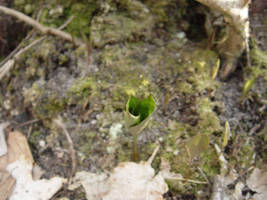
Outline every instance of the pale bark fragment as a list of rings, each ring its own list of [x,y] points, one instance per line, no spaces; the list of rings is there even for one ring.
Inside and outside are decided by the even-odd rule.
[[[228,36],[226,40],[222,43],[217,45],[218,52],[224,61],[221,73],[220,72],[220,77],[223,79],[227,78],[235,69],[236,67],[237,60],[241,55],[245,49],[248,51],[249,26],[249,20],[248,16],[249,12],[248,7],[250,0],[195,0],[202,4],[208,6],[210,9],[220,11],[224,16],[225,21],[227,24],[228,32]]]

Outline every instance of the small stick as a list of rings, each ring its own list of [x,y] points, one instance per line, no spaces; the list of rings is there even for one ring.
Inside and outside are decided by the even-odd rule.
[[[20,57],[20,55],[27,51],[27,50],[31,48],[35,45],[42,41],[42,40],[46,38],[46,36],[42,36],[42,37],[34,41],[30,44],[24,48],[22,49],[17,53],[17,52],[20,48],[20,44],[8,57],[8,60],[7,57],[1,64],[4,63],[2,67],[0,69],[0,80],[7,74],[14,65],[16,60]],[[63,29],[72,21],[74,17],[72,15],[65,23],[58,28],[59,30]],[[12,55],[14,59],[11,59]],[[26,39],[28,37],[27,35]]]
[[[158,144],[156,148],[154,150],[152,154],[148,160],[147,163],[151,165],[158,151],[159,151],[160,145]]]
[[[36,40],[24,48],[20,51],[14,56],[15,60],[19,58],[20,55],[35,45],[40,42],[44,39],[46,38],[46,36],[42,36],[42,37]],[[65,28],[74,18],[72,15],[65,23],[58,28],[58,30],[61,30]]]
[[[171,180],[184,181],[197,184],[209,184],[206,182],[200,181],[189,179],[178,177],[163,177],[166,179]]]
[[[208,184],[210,186],[211,186],[210,182],[207,177],[203,171],[200,167],[197,167],[197,168],[201,174]]]
[[[72,164],[71,175],[70,175],[68,183],[70,184],[72,182],[72,178],[76,170],[76,156],[73,143],[69,133],[66,128],[62,121],[62,118],[59,116],[58,118],[53,121],[63,130],[63,131],[69,144],[69,152],[71,156]]]
[[[12,9],[2,6],[0,6],[0,11],[4,12],[5,14],[10,15],[19,19],[20,20],[21,20],[28,24],[37,29],[43,34],[49,34],[57,36],[61,38],[70,42],[73,40],[71,35],[67,33],[57,29],[48,27],[42,25],[38,22],[30,17],[22,13]],[[81,45],[82,43],[79,39],[75,38],[73,42],[77,45]]]
[[[1,62],[0,61],[0,66],[4,65],[10,58],[11,60],[11,56],[12,57],[18,52],[21,47],[23,43],[22,41],[7,57]],[[30,32],[23,41],[24,41],[31,37],[33,33],[33,31],[30,31]]]
[[[32,119],[34,120],[30,120],[20,124],[16,126],[16,128],[20,128],[27,125],[32,124],[36,122],[40,121],[40,119]]]

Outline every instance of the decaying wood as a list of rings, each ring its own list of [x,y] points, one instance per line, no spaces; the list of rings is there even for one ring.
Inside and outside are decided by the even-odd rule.
[[[248,52],[249,25],[248,12],[249,14],[248,5],[251,0],[226,0],[228,1],[222,0],[195,0],[197,1],[213,10],[216,10],[222,13],[227,24],[229,33],[227,39],[222,43],[217,45],[218,52],[224,61],[221,73],[220,72],[220,77],[223,79],[227,78],[235,69],[237,60],[241,55],[244,51],[246,49],[248,55]],[[249,56],[248,58],[248,65],[249,63]]]

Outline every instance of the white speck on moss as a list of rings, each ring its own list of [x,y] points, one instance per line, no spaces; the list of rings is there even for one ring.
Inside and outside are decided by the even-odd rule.
[[[122,124],[118,123],[114,123],[116,124],[113,124],[110,128],[109,132],[111,139],[115,140],[118,136],[118,133],[119,135],[122,131]]]

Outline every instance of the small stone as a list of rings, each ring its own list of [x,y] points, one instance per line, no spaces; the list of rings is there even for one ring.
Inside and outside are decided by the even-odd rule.
[[[3,106],[6,110],[10,110],[11,108],[11,103],[9,99],[8,99],[3,102]]]
[[[97,123],[97,120],[92,120],[91,123],[93,125]]]
[[[44,140],[40,140],[39,143],[40,148],[41,147],[45,147],[46,143]]]
[[[180,151],[176,150],[172,153],[176,156],[180,153],[178,152]]]
[[[184,32],[180,32],[176,34],[176,37],[179,39],[183,39],[187,36],[186,35]]]

